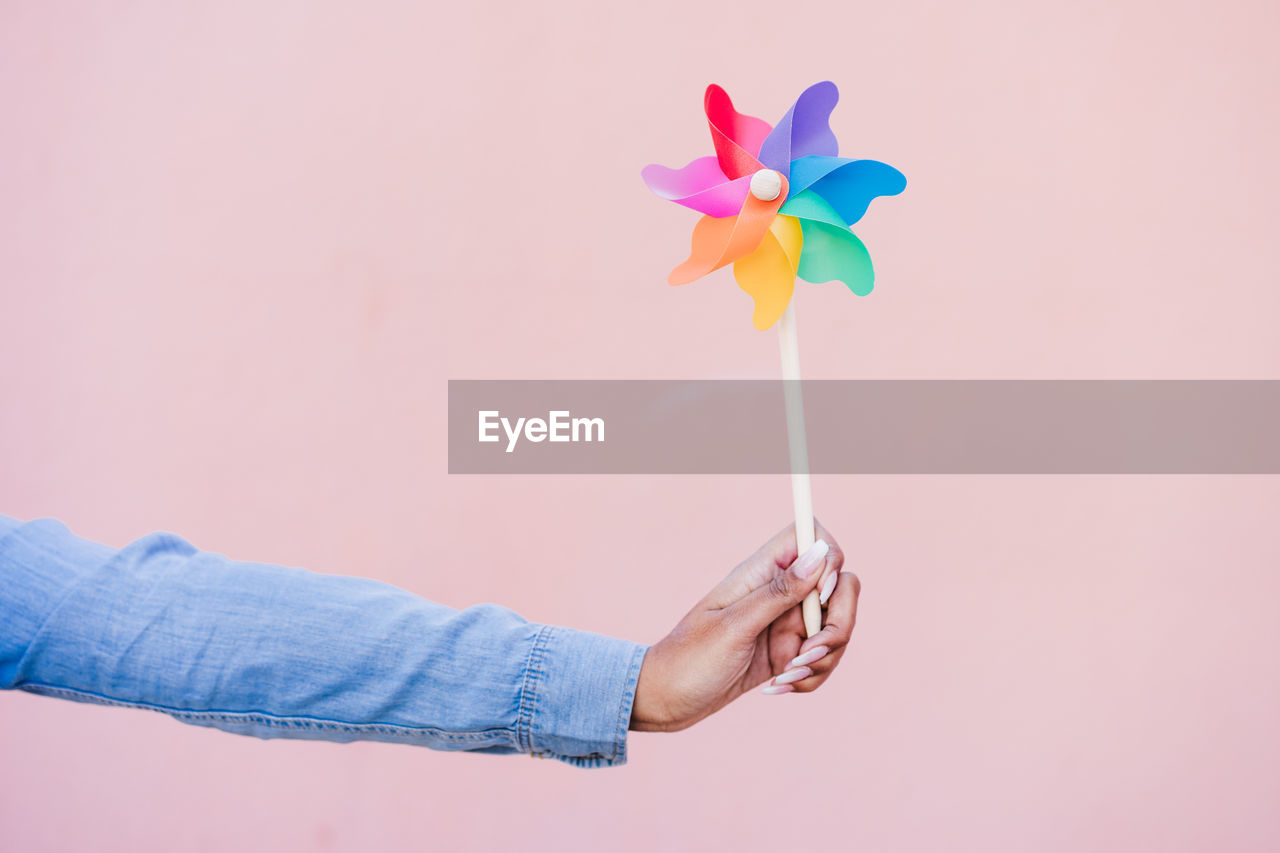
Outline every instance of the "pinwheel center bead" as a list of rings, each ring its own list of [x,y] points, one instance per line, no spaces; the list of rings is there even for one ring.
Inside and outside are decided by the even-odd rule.
[[[771,169],[761,169],[754,174],[750,181],[750,193],[759,200],[767,202],[777,199],[782,190],[782,177],[780,173]]]

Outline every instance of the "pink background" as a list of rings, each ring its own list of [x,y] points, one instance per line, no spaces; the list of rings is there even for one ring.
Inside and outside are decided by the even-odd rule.
[[[844,92],[832,122],[846,155],[884,158],[909,176],[905,195],[876,202],[858,228],[880,270],[876,293],[858,300],[838,285],[802,285],[798,306],[806,374],[815,378],[1280,378],[1280,239],[1278,7],[1272,2],[655,3],[642,15],[630,6],[582,1],[556,4],[4,3],[0,27],[0,513],[61,518],[79,534],[118,546],[159,528],[235,557],[380,578],[456,606],[495,600],[531,617],[653,643],[723,574],[790,518],[785,477],[448,477],[445,468],[446,378],[767,378],[778,374],[775,336],[752,329],[749,302],[726,271],[679,290],[663,282],[685,253],[695,214],[649,196],[637,173],[649,161],[677,165],[711,150],[699,108],[706,83],[723,83],[742,109],[775,122],[804,85],[832,78]],[[469,756],[387,745],[265,742],[179,724],[160,715],[93,707],[15,693],[0,695],[0,846],[7,850],[731,849],[1261,851],[1280,846],[1279,477],[818,477],[815,502],[865,584],[859,628],[840,672],[813,696],[748,696],[686,733],[631,736],[629,766],[592,772],[522,757]]]

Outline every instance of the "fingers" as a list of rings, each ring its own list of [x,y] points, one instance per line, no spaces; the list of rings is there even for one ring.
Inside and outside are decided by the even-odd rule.
[[[801,654],[816,645],[825,645],[832,649],[840,648],[849,642],[856,620],[857,608],[861,586],[859,578],[853,572],[840,572],[832,594],[829,600],[822,628],[819,632],[804,640],[800,649]]]
[[[818,588],[826,597],[821,598],[821,603],[825,605],[835,586],[835,579],[843,567],[845,559],[844,553],[835,539],[825,527],[815,519],[815,534],[817,538],[828,542],[831,550],[831,555],[822,580]]]
[[[748,558],[741,563],[707,594],[701,603],[703,609],[722,609],[735,603],[759,588],[773,581],[776,576],[794,563],[797,558],[795,527],[794,523],[783,528]],[[843,552],[830,533],[820,523],[815,523],[816,538],[827,543],[831,553],[819,583],[825,582],[832,571],[838,571],[845,561]]]
[[[766,646],[768,651],[767,668],[752,682],[752,686],[758,685],[767,680],[775,674],[783,672],[790,661],[798,655],[801,641],[805,636],[805,628],[800,607],[793,607],[770,625],[766,641]]]
[[[823,628],[801,644],[798,654],[786,664],[783,670],[762,692],[773,694],[792,692],[810,692],[820,686],[834,670],[847,649],[856,620],[857,608],[861,585],[856,575],[850,572],[840,572],[831,595]]]
[[[787,569],[776,573],[769,582],[760,586],[724,610],[730,624],[745,636],[756,637],[787,611],[800,603],[809,592],[815,588],[831,558],[830,546],[823,540],[818,540]]]
[[[732,570],[704,599],[703,604],[706,609],[721,609],[727,607],[772,580],[774,576],[792,564],[797,558],[794,523],[783,528],[749,557]]]

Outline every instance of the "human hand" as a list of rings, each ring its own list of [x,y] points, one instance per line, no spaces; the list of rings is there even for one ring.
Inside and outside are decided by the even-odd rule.
[[[784,529],[741,564],[694,606],[671,632],[647,651],[636,689],[630,728],[639,731],[675,731],[689,727],[770,678],[774,679],[766,693],[811,692],[825,682],[845,652],[855,622],[860,583],[855,574],[841,571],[844,555],[826,529],[816,526],[817,543],[797,559],[794,524]],[[825,607],[822,630],[806,639],[800,603],[813,588],[822,588]]]

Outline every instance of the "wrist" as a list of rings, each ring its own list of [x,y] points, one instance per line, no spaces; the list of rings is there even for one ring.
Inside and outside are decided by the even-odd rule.
[[[658,645],[651,647],[644,657],[638,679],[633,703],[629,729],[635,731],[659,732],[674,731],[679,728],[664,700],[664,690],[659,672]]]

